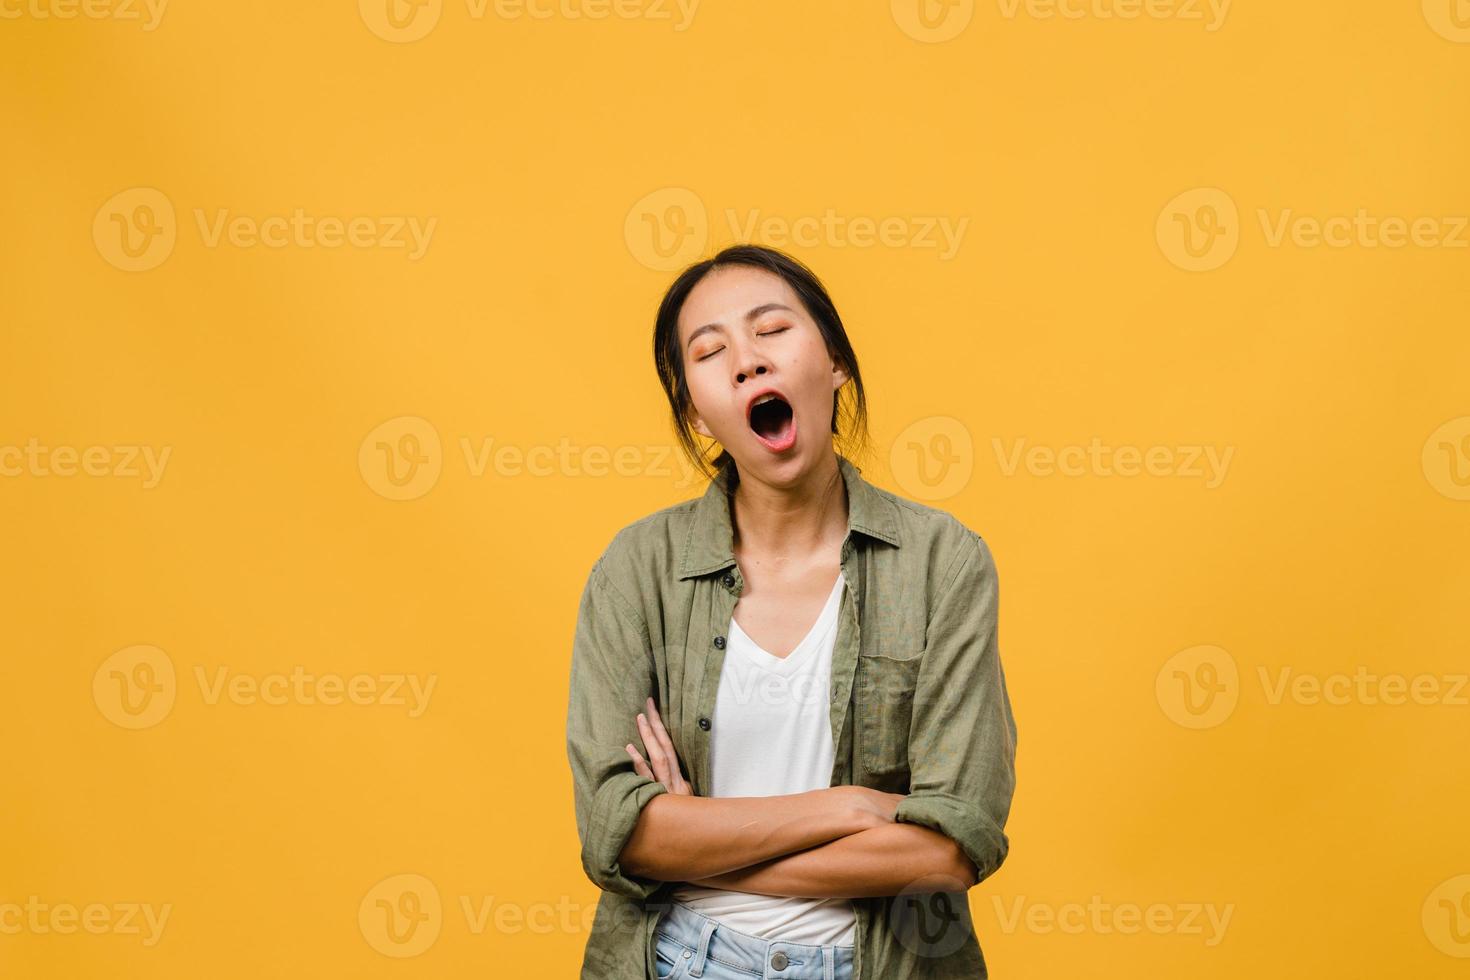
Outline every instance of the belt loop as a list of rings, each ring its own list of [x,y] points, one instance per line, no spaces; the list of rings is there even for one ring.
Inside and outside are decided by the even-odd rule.
[[[834,948],[830,945],[824,945],[822,948],[824,967],[824,980],[834,980],[835,976],[835,965],[836,953]]]
[[[697,950],[695,954],[693,963],[687,976],[696,977],[702,976],[707,954],[710,939],[718,924],[715,920],[711,919],[703,924],[703,926]]]

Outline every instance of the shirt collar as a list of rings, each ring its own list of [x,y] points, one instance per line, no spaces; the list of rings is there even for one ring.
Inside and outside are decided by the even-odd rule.
[[[684,579],[716,571],[734,563],[729,480],[735,463],[731,462],[718,472],[701,498],[696,502],[684,551],[679,578]],[[842,454],[837,453],[838,467],[847,488],[849,537],[854,530],[898,547],[900,542],[895,504],[861,476],[857,467]]]

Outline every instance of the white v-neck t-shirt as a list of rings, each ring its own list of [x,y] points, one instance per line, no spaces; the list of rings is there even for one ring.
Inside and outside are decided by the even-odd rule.
[[[840,571],[827,602],[806,636],[787,657],[776,657],[760,647],[731,619],[712,722],[710,758],[713,797],[768,796],[791,794],[830,787],[834,760],[830,723],[830,687],[832,659],[845,580]],[[856,915],[851,900],[779,897],[685,884],[676,885],[671,899],[748,935],[797,943],[853,945]]]

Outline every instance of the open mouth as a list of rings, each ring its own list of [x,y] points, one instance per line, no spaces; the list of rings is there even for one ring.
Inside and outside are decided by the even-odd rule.
[[[749,420],[750,427],[763,444],[774,451],[784,451],[794,444],[796,432],[794,412],[790,404],[778,395],[772,395],[751,408]]]

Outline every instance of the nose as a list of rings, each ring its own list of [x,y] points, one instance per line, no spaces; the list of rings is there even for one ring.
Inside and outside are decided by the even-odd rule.
[[[736,366],[735,381],[737,385],[743,384],[751,379],[765,375],[770,369],[770,363],[767,357],[757,348],[753,345],[749,345],[742,348],[737,357],[732,360]]]

